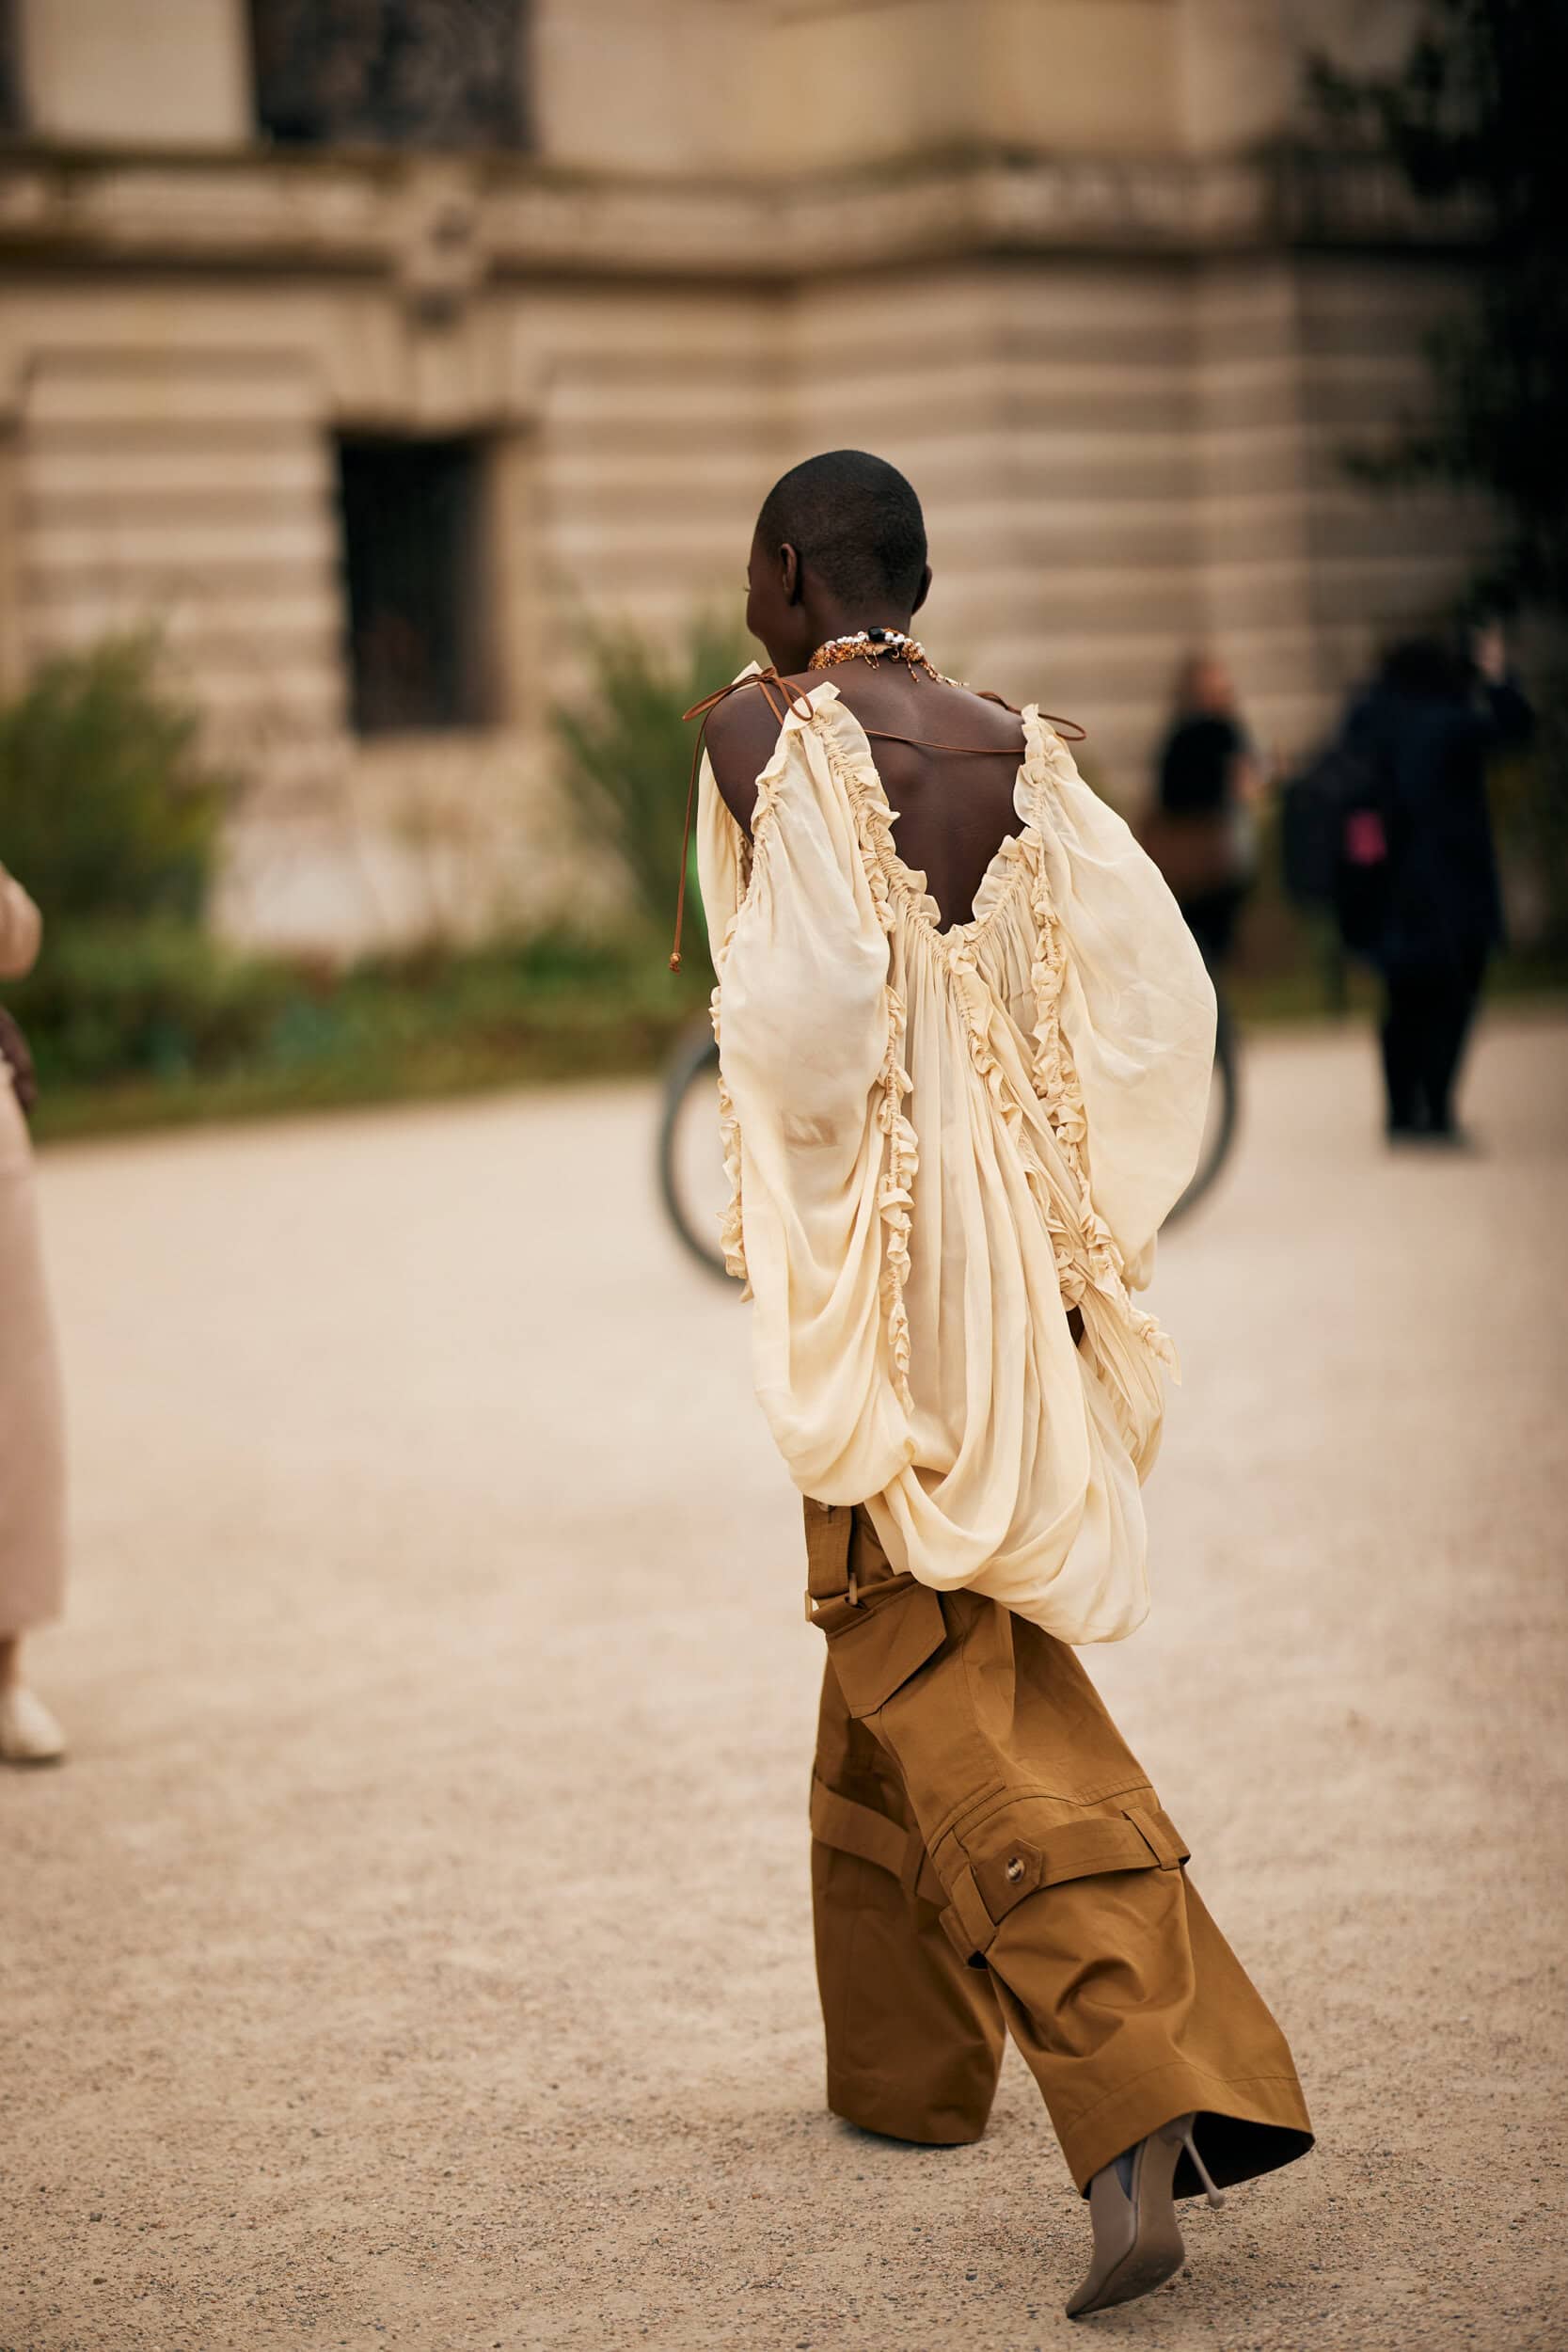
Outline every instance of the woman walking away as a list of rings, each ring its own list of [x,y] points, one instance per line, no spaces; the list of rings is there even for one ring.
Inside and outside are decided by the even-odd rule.
[[[15,1024],[0,1016],[0,1764],[40,1764],[63,1756],[64,1739],[49,1709],[20,1679],[23,1634],[59,1614],[64,1601],[64,1484],[61,1400],[36,1212],[33,1165],[24,1106],[32,1088],[30,1068]],[[32,967],[41,932],[39,912],[21,886],[0,866],[0,978],[16,978]]]
[[[1454,1119],[1453,1099],[1465,1046],[1490,954],[1503,938],[1503,918],[1486,788],[1486,763],[1494,750],[1528,741],[1534,723],[1529,706],[1508,674],[1502,632],[1495,628],[1477,633],[1472,662],[1434,640],[1412,640],[1388,653],[1375,686],[1350,710],[1342,741],[1369,776],[1370,866],[1362,870],[1378,890],[1378,920],[1361,947],[1382,977],[1386,995],[1382,1041],[1389,1139],[1451,1146],[1465,1140]]]
[[[1230,953],[1240,912],[1253,884],[1257,862],[1256,805],[1262,788],[1261,770],[1238,715],[1234,685],[1225,666],[1210,655],[1190,657],[1179,674],[1172,722],[1160,755],[1155,808],[1144,842],[1169,884],[1212,971],[1221,970]]]
[[[941,2145],[980,2137],[1009,2030],[1036,2076],[1093,2226],[1093,2254],[1069,2312],[1080,2316],[1148,2292],[1183,2261],[1174,2201],[1281,2166],[1311,2146],[1309,2122],[1282,2034],[1186,1877],[1187,1846],[1110,1719],[1071,1645],[1130,1634],[1148,1610],[1140,1484],[1157,1447],[1170,1343],[1132,1295],[1149,1276],[1156,1228],[1190,1176],[1204,1123],[1214,1023],[1213,989],[1171,896],[1121,821],[1081,784],[1058,724],[943,678],[910,632],[929,583],[922,510],[904,477],[872,455],[843,451],[797,466],[767,498],[752,546],[748,625],[771,658],[711,702],[698,850],[716,960],[731,1272],[750,1278],[757,1394],[805,1505],[808,1615],[828,1641],[811,1811],[816,1933],[831,2109],[863,2129]]]

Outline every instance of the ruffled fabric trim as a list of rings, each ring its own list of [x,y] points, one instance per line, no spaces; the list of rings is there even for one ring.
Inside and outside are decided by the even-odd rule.
[[[887,934],[895,930],[899,902],[941,944],[973,938],[998,919],[1027,881],[1026,837],[1010,834],[998,847],[977,891],[972,920],[942,931],[939,904],[927,888],[925,873],[908,866],[897,851],[892,826],[897,820],[870,756],[852,737],[860,726],[831,685],[814,700],[811,719],[792,710],[788,724],[816,726],[832,773],[845,791],[856,818],[859,845],[879,923]],[[847,746],[841,740],[837,721],[846,717],[852,739]],[[1021,807],[1026,835],[1030,828]]]
[[[901,1054],[908,1015],[902,995],[890,985],[883,990],[889,1037],[881,1073],[882,1096],[878,1121],[885,1139],[885,1165],[877,1198],[885,1231],[884,1263],[879,1289],[895,1394],[904,1411],[913,1413],[910,1376],[911,1357],[910,1328],[905,1294],[911,1268],[909,1238],[911,1228],[912,1186],[920,1164],[916,1131],[901,1106],[913,1087]]]
[[[742,1178],[743,1167],[740,1122],[724,1077],[721,1058],[717,1080],[721,1143],[727,1198],[718,1218],[719,1239],[726,1274],[743,1283],[742,1303],[753,1298],[745,1250]],[[711,994],[709,1011],[715,1042],[721,1047],[722,975],[741,912],[749,896],[755,866],[758,837],[772,821],[778,784],[784,762],[776,755],[760,780],[751,838],[736,825],[737,841],[738,890],[736,909],[716,946],[715,966],[721,977]]]
[[[740,1125],[721,1063],[717,1081],[721,1154],[727,1187],[727,1199],[719,1219],[719,1238],[726,1274],[744,1283],[743,1298],[750,1299],[752,1295],[745,1252],[742,1193],[742,1159]],[[716,1043],[721,1043],[721,989],[715,987],[710,1003],[710,1016]]]
[[[1085,1311],[1085,1343],[1108,1396],[1119,1433],[1134,1464],[1145,1464],[1159,1425],[1160,1405],[1156,1364],[1176,1375],[1175,1348],[1156,1322],[1134,1303],[1128,1290],[1115,1245],[1062,1152],[1055,1171],[1047,1168],[1016,1089],[995,1052],[991,1037],[992,1001],[968,939],[937,941],[961,1008],[971,1059],[1016,1148],[1051,1243],[1063,1308]],[[1132,1349],[1116,1335],[1124,1333],[1136,1346]]]
[[[1147,1354],[1175,1377],[1180,1375],[1174,1345],[1155,1319],[1133,1302],[1115,1239],[1094,1207],[1089,1180],[1087,1125],[1082,1092],[1058,1014],[1068,950],[1050,894],[1039,818],[1046,730],[1036,706],[1024,709],[1025,775],[1031,789],[1023,834],[1002,843],[977,897],[974,920],[942,931],[937,904],[897,853],[892,830],[895,818],[879,777],[856,744],[846,749],[833,723],[841,704],[835,692],[814,707],[811,721],[793,711],[788,724],[816,726],[832,773],[847,798],[878,923],[890,937],[898,930],[898,898],[911,905],[953,983],[962,1009],[972,1059],[1024,1164],[1051,1238],[1064,1308],[1083,1307],[1092,1291]],[[1032,975],[1037,1002],[1035,1084],[1067,1171],[1072,1215],[1064,1219],[1018,1098],[990,1043],[990,997],[974,959],[979,933],[996,921],[1011,898],[1027,889],[1035,948]],[[899,1105],[911,1085],[899,1058],[907,1014],[903,997],[890,986],[888,1050],[880,1121],[890,1148],[882,1192],[891,1206],[883,1295],[901,1401],[908,1410],[909,1333],[903,1295],[909,1274],[909,1195],[902,1182],[901,1146],[915,1154],[916,1136]],[[1144,1452],[1148,1406],[1102,1359],[1125,1437],[1136,1455]]]
[[[905,1295],[911,1269],[909,1240],[912,1223],[912,1186],[919,1168],[919,1136],[902,1106],[913,1087],[902,1055],[908,1017],[905,996],[891,977],[882,993],[888,1035],[880,1076],[881,1097],[877,1121],[884,1139],[884,1164],[877,1199],[884,1229],[884,1253],[879,1295],[895,1394],[904,1412],[912,1414],[911,1330]],[[862,864],[878,925],[889,940],[890,971],[895,969],[893,941],[897,930],[896,885],[906,873],[893,845],[892,814],[878,778],[867,774],[861,759],[847,756],[815,704],[810,721],[793,709],[785,725],[816,727],[832,772],[852,813]],[[833,708],[838,703],[836,691],[823,699]]]
[[[1037,801],[1032,822],[1037,844],[1029,862],[1033,946],[1031,979],[1037,1009],[1033,1030],[1035,1088],[1076,1188],[1079,1232],[1085,1267],[1094,1288],[1117,1305],[1131,1332],[1174,1377],[1180,1375],[1174,1345],[1153,1316],[1137,1306],[1129,1290],[1121,1252],[1093,1201],[1086,1117],[1080,1080],[1061,1022],[1061,1000],[1067,976],[1068,949],[1053,900],[1042,847],[1044,828],[1038,804],[1050,774],[1050,755],[1038,708],[1030,705],[1023,714],[1027,747],[1026,768]]]
[[[972,1061],[1015,1146],[1049,1233],[1064,1308],[1088,1309],[1089,1340],[1113,1399],[1118,1423],[1135,1459],[1143,1454],[1158,1396],[1104,1326],[1123,1331],[1146,1359],[1179,1377],[1175,1348],[1164,1329],[1132,1298],[1117,1241],[1094,1207],[1090,1179],[1088,1132],[1082,1089],[1059,1013],[1069,950],[1050,891],[1040,805],[1051,771],[1046,728],[1035,705],[1025,708],[1023,833],[1002,843],[977,897],[974,919],[942,931],[937,904],[895,850],[894,817],[879,778],[858,744],[846,745],[834,720],[844,707],[832,688],[814,699],[810,717],[792,707],[773,758],[761,776],[741,906],[770,822],[792,733],[812,726],[854,818],[856,839],[876,920],[890,943],[890,974],[899,973],[900,908],[912,914],[947,974],[961,1010]],[[877,1117],[885,1150],[877,1202],[885,1232],[879,1297],[895,1391],[903,1410],[912,1411],[911,1331],[906,1301],[919,1136],[903,1105],[913,1085],[903,1059],[908,1003],[892,977],[883,991],[887,1030]],[[1032,938],[1033,1089],[1059,1151],[1060,1170],[1046,1168],[1021,1101],[991,1044],[991,997],[975,960],[979,937],[1021,893],[1026,893]],[[746,1279],[739,1124],[721,1074],[721,1132],[731,1198],[720,1224],[727,1271]],[[725,932],[718,961],[721,972],[739,911]],[[712,1009],[716,1037],[720,1032],[721,989],[715,989]]]

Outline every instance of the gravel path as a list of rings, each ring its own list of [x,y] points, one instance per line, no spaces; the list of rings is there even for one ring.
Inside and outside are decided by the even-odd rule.
[[[53,1152],[43,1190],[73,1406],[78,1565],[71,1621],[38,1645],[37,1677],[75,1734],[65,1772],[0,1775],[0,2352],[272,2352],[278,2347],[1016,2352],[1100,2339],[1184,2352],[1330,2346],[1557,2352],[1568,2340],[1563,2245],[1563,1177],[1568,1147],[1568,1025],[1544,1019],[1485,1031],[1469,1089],[1485,1157],[1389,1158],[1377,1142],[1368,1041],[1302,1037],[1255,1051],[1242,1161],[1218,1199],[1168,1244],[1156,1296],[1187,1367],[1152,1489],[1157,1610],[1136,1641],[1088,1658],[1195,1850],[1195,1875],[1291,2033],[1322,2141],[1307,2161],[1190,2220],[1191,2277],[1080,2332],[1060,2316],[1087,2233],[1028,2074],[1010,2058],[990,2135],[975,2149],[928,2153],[856,2136],[822,2112],[802,1816],[820,1645],[800,1622],[798,1516],[749,1397],[743,1312],[665,1243],[648,1185],[649,1093],[606,1089]]]

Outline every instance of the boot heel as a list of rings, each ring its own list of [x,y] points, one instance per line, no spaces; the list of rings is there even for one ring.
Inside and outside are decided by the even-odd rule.
[[[1226,2203],[1225,2195],[1216,2186],[1196,2147],[1195,2134],[1196,2115],[1177,2119],[1166,2130],[1180,2134],[1180,2144],[1185,2150],[1203,2186],[1208,2205],[1214,2210],[1224,2210]]]
[[[1178,2271],[1185,2255],[1170,2187],[1182,2143],[1180,2135],[1168,2126],[1150,2134],[1092,2177],[1088,2198],[1095,2244],[1088,2274],[1065,2311],[1073,2319],[1148,2295]],[[1120,2167],[1130,2159],[1130,2179],[1124,2185]]]
[[[1069,2318],[1078,2318],[1147,2295],[1172,2276],[1184,2260],[1183,2243],[1177,2221],[1173,2195],[1174,2173],[1183,2150],[1190,2158],[1212,2207],[1223,2208],[1225,2201],[1196,2146],[1196,2113],[1187,2113],[1161,2126],[1092,2177],[1088,2197],[1095,2249],[1088,2275],[1066,2309]],[[1128,2166],[1129,2176],[1124,2182],[1121,2167]]]
[[[1209,2177],[1209,2169],[1199,2155],[1199,2144],[1192,2137],[1192,2126],[1195,2122],[1195,2117],[1187,2117],[1187,2128],[1182,2133],[1182,2147],[1192,2158],[1192,2169],[1204,2185],[1204,2195],[1218,2215],[1225,2210],[1225,2190],[1218,2190]]]

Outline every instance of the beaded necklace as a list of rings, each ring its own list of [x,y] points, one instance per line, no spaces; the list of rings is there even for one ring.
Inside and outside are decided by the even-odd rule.
[[[905,663],[913,675],[918,669],[938,682],[943,682],[942,674],[932,665],[921,643],[899,629],[878,627],[836,637],[817,647],[811,657],[807,667],[816,671],[860,659],[874,666],[879,659],[889,659]]]

